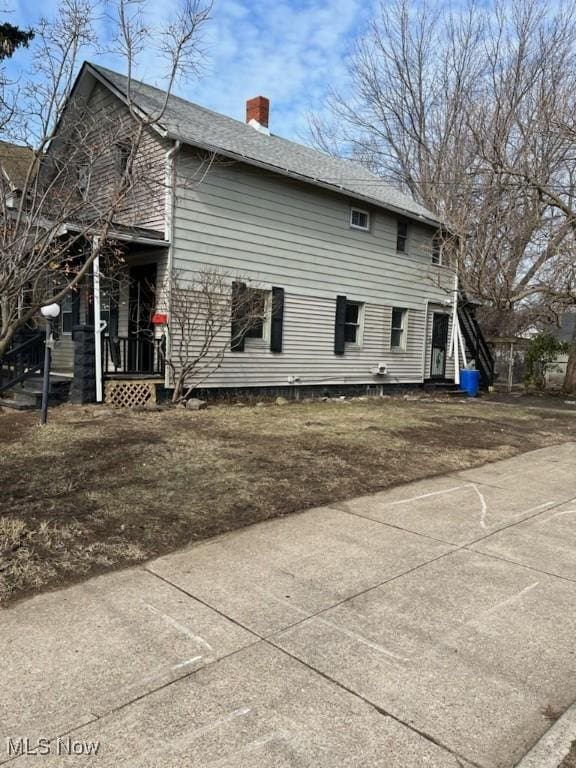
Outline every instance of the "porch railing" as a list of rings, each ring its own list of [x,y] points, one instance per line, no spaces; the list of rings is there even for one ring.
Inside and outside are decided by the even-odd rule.
[[[160,376],[164,374],[165,366],[165,339],[149,339],[132,337],[102,336],[102,352],[103,374],[108,375],[120,374]]]
[[[8,389],[32,375],[44,371],[45,331],[31,331],[28,337],[13,345],[0,359],[0,393]]]

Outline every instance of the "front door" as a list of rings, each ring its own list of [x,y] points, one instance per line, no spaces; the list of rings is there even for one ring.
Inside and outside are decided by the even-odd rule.
[[[141,373],[154,373],[154,329],[152,323],[152,317],[155,307],[156,276],[157,268],[155,263],[130,268],[128,335],[128,366],[130,371]]]
[[[431,364],[430,379],[444,379],[446,372],[446,365],[448,338],[449,320],[449,315],[444,313],[434,313],[432,327]]]

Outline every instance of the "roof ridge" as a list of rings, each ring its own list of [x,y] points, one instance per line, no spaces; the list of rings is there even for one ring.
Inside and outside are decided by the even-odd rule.
[[[356,160],[332,155],[323,151],[278,135],[259,132],[241,120],[223,114],[171,93],[161,121],[169,137],[181,140],[186,144],[199,146],[267,168],[274,172],[300,179],[306,183],[324,187],[402,215],[436,226],[441,223],[439,217],[419,203],[410,195],[390,184]],[[160,108],[167,91],[136,79],[132,79],[136,97],[140,99],[139,107],[146,113]],[[87,62],[89,66],[111,86],[119,91],[126,90],[127,76],[100,65]]]
[[[287,143],[301,151],[317,153],[323,157],[332,161],[348,163],[362,170],[364,174],[383,184],[393,187],[357,161],[349,158],[331,154],[315,147],[309,146],[272,132],[268,134],[259,134],[263,139],[272,138]],[[249,130],[255,130],[243,121],[225,114],[213,110],[184,97],[171,93],[168,100],[175,99],[188,106],[192,106],[206,114],[215,116],[218,120],[224,119],[232,122],[236,125],[244,127]],[[116,71],[87,61],[90,66],[104,74],[108,73],[127,80],[127,76]],[[153,90],[165,97],[166,91],[157,86],[135,78],[131,78],[131,82]]]

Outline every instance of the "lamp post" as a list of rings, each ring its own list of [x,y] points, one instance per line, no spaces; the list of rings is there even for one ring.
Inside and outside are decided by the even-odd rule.
[[[41,314],[46,320],[45,352],[44,363],[43,389],[42,394],[42,403],[41,424],[47,423],[51,359],[51,351],[53,346],[52,331],[52,321],[56,319],[60,313],[60,306],[55,303],[40,308]]]

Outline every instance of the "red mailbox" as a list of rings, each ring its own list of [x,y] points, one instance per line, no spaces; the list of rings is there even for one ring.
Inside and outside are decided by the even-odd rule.
[[[168,317],[167,313],[156,312],[152,316],[151,320],[152,324],[157,325],[166,325],[168,321]]]

